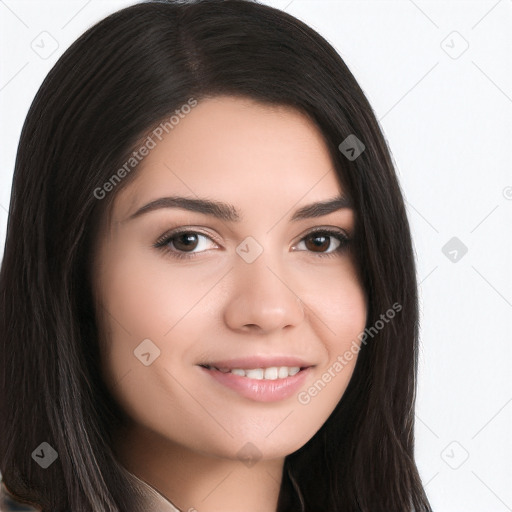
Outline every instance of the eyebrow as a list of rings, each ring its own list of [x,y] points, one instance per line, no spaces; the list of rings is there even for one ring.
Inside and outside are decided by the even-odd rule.
[[[212,216],[221,220],[231,222],[240,222],[242,218],[240,211],[230,204],[222,202],[199,198],[194,198],[175,196],[163,197],[150,202],[140,208],[125,220],[131,220],[149,212],[164,208],[179,208],[203,214]],[[298,209],[292,216],[291,221],[296,221],[324,216],[336,211],[343,209],[353,209],[352,203],[344,194],[331,199],[306,205]]]

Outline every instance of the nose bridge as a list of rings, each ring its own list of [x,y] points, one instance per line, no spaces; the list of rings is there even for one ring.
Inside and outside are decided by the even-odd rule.
[[[232,275],[234,280],[232,296],[226,308],[226,320],[232,328],[242,328],[249,325],[255,325],[266,331],[282,328],[288,325],[297,325],[303,318],[304,313],[302,304],[294,288],[294,283],[290,281],[289,273],[285,272],[283,266],[278,264],[278,259],[271,257],[270,250],[264,250],[255,260],[249,263],[241,257],[237,259]]]
[[[243,261],[238,261],[236,270],[237,280],[240,280],[240,285],[248,288],[244,291],[269,299],[283,294],[286,297],[293,294],[286,282],[282,271],[280,271],[283,267],[276,263],[276,258],[272,258],[268,248],[256,260],[251,263]]]

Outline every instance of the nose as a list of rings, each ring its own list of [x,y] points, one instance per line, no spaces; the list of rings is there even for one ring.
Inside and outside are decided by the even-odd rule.
[[[262,333],[267,333],[287,327],[300,325],[304,318],[304,307],[289,277],[290,273],[281,269],[277,271],[269,265],[264,253],[250,264],[240,259],[231,273],[231,294],[226,305],[224,313],[224,321],[232,329],[238,331],[258,331]]]

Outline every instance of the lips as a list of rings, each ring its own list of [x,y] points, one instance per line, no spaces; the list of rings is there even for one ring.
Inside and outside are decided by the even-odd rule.
[[[251,357],[235,358],[235,359],[211,361],[199,364],[199,366],[208,367],[213,367],[219,369],[228,369],[226,370],[241,369],[246,370],[262,368],[263,369],[273,367],[299,367],[299,369],[305,369],[314,365],[303,358],[292,356],[249,356]]]
[[[314,366],[304,359],[290,356],[274,357],[265,357],[250,357],[226,360],[219,360],[198,365],[206,374],[223,387],[227,387],[245,397],[260,402],[268,402],[282,400],[294,394],[304,383]]]
[[[249,369],[244,369],[236,368],[232,369],[226,368],[217,368],[213,366],[206,366],[207,369],[219,371],[223,373],[232,373],[232,374],[257,380],[273,380],[286,378],[294,375],[301,371],[301,367],[284,367],[286,366]]]

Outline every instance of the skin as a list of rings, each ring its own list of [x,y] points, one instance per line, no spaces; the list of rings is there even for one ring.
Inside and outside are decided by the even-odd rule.
[[[137,168],[137,176],[115,198],[112,217],[104,222],[98,235],[93,272],[102,344],[103,375],[113,395],[131,420],[117,437],[116,453],[125,467],[157,489],[182,510],[204,512],[267,512],[276,509],[285,456],[302,447],[326,421],[345,391],[355,366],[356,356],[306,405],[299,403],[297,393],[277,402],[259,402],[245,397],[218,383],[198,366],[199,362],[258,355],[296,355],[315,365],[301,390],[307,390],[352,345],[366,325],[367,301],[350,248],[336,254],[337,240],[331,236],[319,250],[305,237],[315,227],[335,228],[352,237],[354,228],[354,211],[348,207],[321,217],[290,222],[296,208],[343,193],[321,132],[308,117],[288,107],[266,105],[247,99],[222,96],[201,101],[149,153]],[[175,195],[206,198],[230,203],[242,212],[242,222],[230,222],[178,208],[162,208],[128,219],[140,207],[160,197]],[[202,234],[188,247],[196,256],[185,261],[171,257],[177,246],[167,245],[169,253],[153,246],[167,231],[185,226]],[[147,367],[133,355],[143,339],[151,339],[161,354]],[[263,247],[262,255],[249,264],[235,250],[250,235]],[[254,465],[242,462],[237,452],[249,442],[257,448]]]

